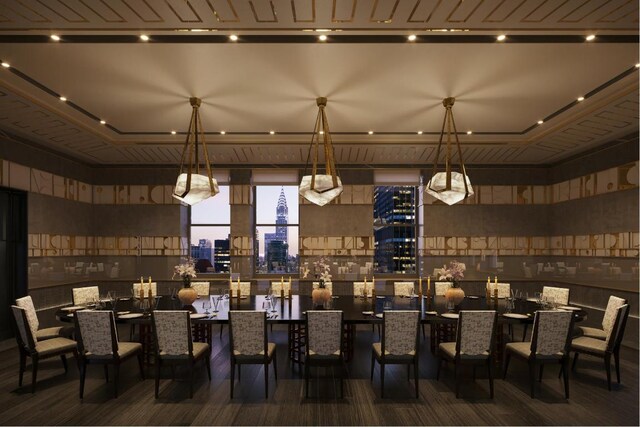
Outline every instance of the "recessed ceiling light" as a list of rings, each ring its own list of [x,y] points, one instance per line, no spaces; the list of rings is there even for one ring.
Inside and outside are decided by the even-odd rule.
[[[417,38],[417,36],[413,34],[412,34],[407,37],[408,41],[415,41]]]
[[[67,101],[67,98],[63,96],[61,96],[59,97],[60,101],[65,102]]]
[[[234,34],[233,34],[229,36],[229,39],[232,41],[236,41],[238,40],[238,36]]]
[[[103,125],[107,124],[106,123],[106,121],[102,120],[100,120],[100,124]]]
[[[498,36],[497,35],[497,40],[500,41],[504,41],[506,39],[506,35],[502,34]]]
[[[331,32],[331,29],[315,29],[316,32]]]
[[[585,37],[586,41],[592,41],[597,37],[593,34],[591,34]]]
[[[149,39],[150,39],[148,35],[143,34],[139,36],[142,41],[149,41]]]
[[[637,68],[640,68],[640,63],[638,63],[634,66]]]
[[[178,133],[175,131],[171,131],[171,135],[175,135]]]
[[[423,133],[423,131],[418,131],[417,133],[418,135],[422,135]]]
[[[220,132],[221,135],[225,135],[226,133],[227,132],[223,130],[221,131]]]
[[[540,125],[544,123],[544,121],[542,120],[540,120],[536,123]]]
[[[473,132],[470,130],[466,132],[468,134],[466,135],[471,135]]]
[[[3,62],[1,63],[2,67],[6,68],[10,68],[10,64],[6,62]]]
[[[50,36],[51,39],[55,41],[60,41],[60,37],[57,35],[54,34]]]
[[[273,130],[269,132],[270,135],[274,135],[275,134],[275,130],[274,132]]]
[[[375,133],[372,131],[368,131],[369,136],[370,135],[373,135]]]
[[[585,98],[582,96],[581,96],[577,98],[577,101],[580,102],[584,101]]]
[[[324,134],[324,131],[319,131],[319,134],[322,135]]]
[[[321,35],[317,38],[321,41],[325,41],[327,40],[327,36],[323,34]]]

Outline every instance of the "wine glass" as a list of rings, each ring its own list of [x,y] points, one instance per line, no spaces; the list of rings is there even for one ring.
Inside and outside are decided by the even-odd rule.
[[[273,291],[271,286],[269,286],[267,290],[267,292],[265,298],[267,300],[271,299],[271,296]]]
[[[385,300],[383,304],[383,311],[387,311],[392,309],[392,305],[391,301],[387,300]]]
[[[211,297],[213,301],[213,311],[214,313],[218,313],[219,312],[219,308],[220,298],[216,296],[212,296],[214,297]]]
[[[177,292],[176,288],[172,288],[171,293],[171,299],[174,300],[177,298]]]
[[[277,308],[276,310],[277,304],[277,297],[274,295],[273,294],[270,300],[271,308],[271,312],[273,313],[277,312]]]
[[[202,301],[202,306],[205,314],[209,315],[210,313],[209,311],[211,307],[211,303],[210,299],[207,298]]]

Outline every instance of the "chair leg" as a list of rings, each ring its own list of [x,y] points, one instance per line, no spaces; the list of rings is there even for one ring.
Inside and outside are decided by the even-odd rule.
[[[577,352],[575,352],[573,361],[572,366],[572,370],[576,371],[577,360],[578,362],[579,353]]]
[[[614,352],[614,357],[616,368],[617,383],[619,384],[621,383],[620,376],[620,366],[619,353],[619,349],[615,351]]]
[[[243,366],[239,364],[237,365],[238,367],[238,381],[241,381],[241,366]]]
[[[139,352],[137,356],[138,363],[139,367],[139,372],[142,380],[144,380],[145,379],[143,361],[143,356],[142,352]]]
[[[568,356],[563,362],[562,366],[562,370],[564,379],[565,395],[566,399],[569,399],[569,372],[568,365],[569,361]]]
[[[510,353],[507,352],[506,354],[504,367],[503,380],[506,379],[508,369],[510,361],[511,356]]]
[[[161,371],[160,366],[161,362],[159,356],[155,361],[155,398],[158,399],[159,397],[159,392],[160,372]]]
[[[231,363],[230,374],[230,398],[233,399],[233,395],[235,378],[235,365],[232,359]]]
[[[108,384],[109,380],[108,369],[108,365],[106,364],[105,363],[103,370],[104,368],[104,372],[105,382],[107,382]]]
[[[267,363],[266,362],[264,366],[265,376],[265,398],[268,398],[269,395],[268,390],[268,381],[269,373],[268,375],[269,369],[269,364]]]
[[[344,398],[344,379],[346,372],[346,367],[344,364],[344,360],[343,363],[341,365],[342,370],[341,368],[340,388],[340,397],[341,399]]]
[[[455,386],[455,390],[456,398],[459,398],[459,385],[458,366],[458,362],[457,364],[454,360],[454,372]]]
[[[422,327],[422,331],[423,339],[426,339],[425,326],[424,322],[421,326]]]
[[[384,398],[384,387],[385,369],[385,364],[383,363],[380,364],[381,380],[381,398]]]
[[[189,396],[191,400],[193,397],[193,392],[194,372],[194,364],[193,360],[192,360],[189,367]]]
[[[38,359],[37,355],[33,355],[35,356],[32,356],[32,393],[35,393],[36,384],[38,367]]]
[[[371,371],[370,378],[371,382],[373,381],[374,365],[375,361],[375,357],[373,352],[372,350],[371,361]]]
[[[442,362],[442,358],[438,355],[437,360],[437,365],[436,380],[439,381],[440,374]]]
[[[494,384],[492,370],[492,360],[490,356],[487,360],[487,369],[489,382],[490,388],[490,398],[493,399],[494,397]]]
[[[26,369],[26,360],[27,356],[25,352],[21,350],[20,351],[20,357],[19,378],[19,387],[21,387],[23,383],[23,376]]]
[[[530,390],[531,398],[534,398],[535,378],[535,363],[533,363],[529,362],[530,384]]]
[[[419,398],[419,374],[418,363],[418,359],[416,356],[414,363],[413,370],[414,368],[414,378],[415,386],[416,398]]]
[[[309,379],[310,371],[309,373],[310,368],[308,360],[306,360],[305,363],[305,397],[308,398],[309,398]]]
[[[117,398],[118,396],[119,373],[119,363],[115,363],[114,368],[114,397]]]
[[[223,330],[224,324],[221,324],[220,327],[220,331],[219,338],[222,339]]]
[[[410,373],[411,365],[409,364],[407,364],[407,381],[409,381],[410,380],[411,372]]]
[[[523,330],[523,334],[522,341],[523,343],[526,339],[527,332],[528,328],[528,324],[525,324]]]
[[[79,399],[83,399],[84,388],[86,375],[86,364],[83,360],[80,363],[80,380]]]
[[[476,377],[476,367],[475,364],[472,368],[472,378],[475,383]]]
[[[606,371],[607,379],[608,390],[611,391],[611,354],[607,353],[604,358],[605,367]]]
[[[210,358],[211,360],[211,350],[209,350],[209,351],[205,357],[204,361],[207,371],[209,381],[211,381],[211,367],[210,362],[211,364]]]
[[[60,356],[63,366],[65,373],[68,373],[68,365],[66,357],[66,355],[62,354]]]
[[[539,373],[539,382],[542,382],[544,366],[544,364],[540,364]]]
[[[276,383],[277,383],[278,376],[277,373],[277,358],[275,354],[274,355],[272,359],[273,361],[274,371],[274,375]]]

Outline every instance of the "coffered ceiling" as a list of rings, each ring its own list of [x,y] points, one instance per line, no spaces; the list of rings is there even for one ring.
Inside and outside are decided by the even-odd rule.
[[[304,165],[316,113],[315,97],[328,96],[327,114],[334,136],[337,164],[418,165],[432,161],[444,113],[442,98],[456,96],[454,111],[466,162],[477,164],[548,164],[638,133],[638,1],[548,0],[429,0],[270,0],[0,0],[0,59],[11,66],[0,70],[0,130],[8,142],[14,137],[93,164],[177,164],[190,114],[189,96],[203,99],[201,114],[214,164]],[[238,42],[228,41],[229,34],[238,34]],[[508,36],[502,43],[495,39],[499,33]],[[584,39],[589,33],[597,36],[591,43]],[[329,37],[323,43],[316,38],[322,33]],[[414,43],[407,40],[409,33],[418,36]],[[49,39],[50,34],[60,35],[60,42]],[[141,33],[149,36],[149,42],[139,40]]]

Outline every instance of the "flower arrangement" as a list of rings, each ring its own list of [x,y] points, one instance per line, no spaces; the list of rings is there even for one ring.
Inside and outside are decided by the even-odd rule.
[[[449,266],[445,265],[440,269],[438,270],[439,280],[443,280],[453,282],[453,286],[457,286],[458,281],[462,280],[464,277],[464,273],[466,269],[466,265],[464,263],[454,260],[449,262]]]
[[[327,282],[331,282],[332,276],[330,270],[331,266],[328,260],[323,257],[320,257],[312,263],[313,273],[316,279],[320,279],[321,283]],[[301,267],[302,278],[307,278],[311,271],[305,262],[305,266]]]
[[[172,279],[177,275],[182,279],[187,287],[191,279],[196,277],[195,260],[191,258],[186,258],[184,262],[175,266],[174,267],[174,273]]]

